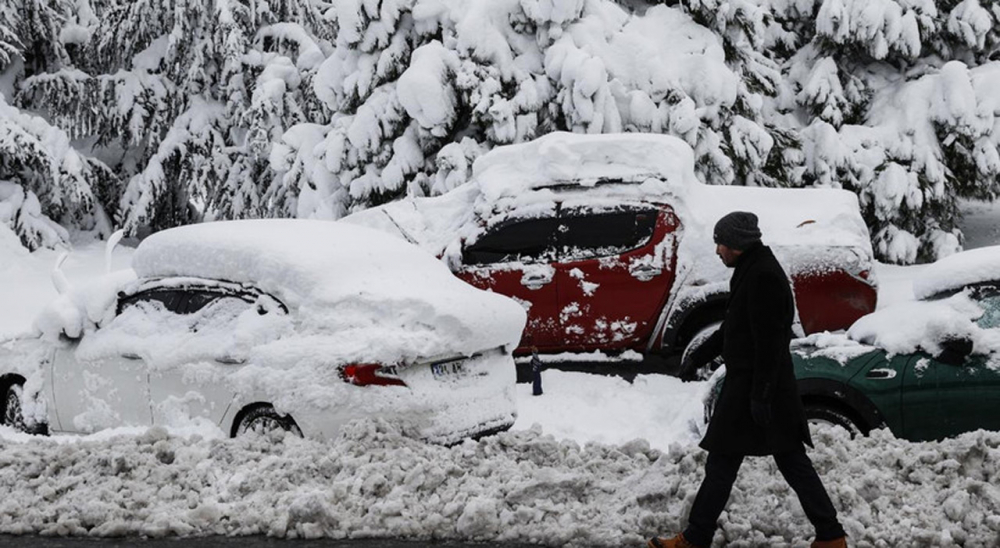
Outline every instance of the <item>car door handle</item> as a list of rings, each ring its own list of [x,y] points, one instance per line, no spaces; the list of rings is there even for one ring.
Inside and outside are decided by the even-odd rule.
[[[897,374],[896,370],[890,369],[880,368],[876,368],[871,370],[866,374],[866,378],[871,379],[885,379],[883,380],[893,379]]]
[[[132,360],[141,360],[142,358],[139,354],[135,353],[128,352],[120,354],[122,355],[120,356],[125,359]]]
[[[663,271],[662,268],[656,266],[645,264],[641,264],[630,268],[630,274],[641,281],[648,281],[655,277],[660,275]]]
[[[536,290],[546,285],[552,281],[552,274],[543,274],[533,273],[529,274],[525,273],[521,280],[521,284],[531,290]]]
[[[227,356],[219,356],[214,359],[217,363],[229,365],[240,365],[246,363],[247,359],[243,357],[231,356],[225,355]]]

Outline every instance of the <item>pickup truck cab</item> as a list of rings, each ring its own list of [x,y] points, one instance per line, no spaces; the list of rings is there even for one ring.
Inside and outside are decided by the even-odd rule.
[[[644,356],[678,356],[694,347],[717,327],[724,313],[731,271],[715,256],[712,229],[718,218],[735,209],[757,213],[765,244],[770,245],[786,269],[797,302],[799,334],[843,329],[876,307],[877,290],[869,234],[861,216],[855,194],[839,189],[783,189],[704,185],[694,176],[694,154],[688,145],[675,137],[649,134],[588,135],[553,133],[528,143],[498,147],[476,160],[471,181],[441,196],[409,198],[350,215],[341,221],[379,228],[424,247],[443,259],[457,276],[475,286],[513,297],[525,307],[529,318],[517,353],[525,353],[535,346],[541,353],[637,351]]]

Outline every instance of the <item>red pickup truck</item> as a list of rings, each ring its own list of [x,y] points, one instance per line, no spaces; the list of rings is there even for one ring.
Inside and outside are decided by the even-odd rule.
[[[710,231],[719,217],[733,210],[748,210],[758,214],[765,244],[770,245],[787,270],[797,303],[799,326],[803,334],[842,329],[876,308],[877,287],[868,232],[860,214],[856,195],[841,189],[781,189],[704,185],[694,177],[692,150],[685,142],[669,136],[646,134],[587,135],[552,133],[529,143],[499,147],[476,160],[471,181],[439,197],[406,199],[351,215],[342,220],[384,229],[436,253],[463,281],[509,296],[525,306],[529,318],[518,352],[527,353],[533,345],[542,353],[635,351],[646,357],[677,357],[696,346],[723,318],[730,273],[715,255]]]

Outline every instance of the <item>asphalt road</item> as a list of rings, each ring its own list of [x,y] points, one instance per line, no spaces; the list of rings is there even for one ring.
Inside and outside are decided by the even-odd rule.
[[[394,539],[324,540],[294,540],[280,539],[258,536],[236,537],[195,537],[156,539],[130,538],[109,538],[105,539],[28,536],[0,535],[0,547],[7,548],[198,548],[421,548],[425,547],[442,548],[538,548],[538,545],[503,543],[428,542]]]

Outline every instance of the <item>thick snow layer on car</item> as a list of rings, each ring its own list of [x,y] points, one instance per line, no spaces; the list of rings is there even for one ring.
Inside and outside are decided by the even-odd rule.
[[[602,181],[619,181],[640,183],[650,178],[661,179],[677,192],[683,193],[685,189],[696,182],[694,171],[694,157],[690,146],[680,139],[667,135],[634,133],[591,135],[562,132],[553,132],[526,143],[498,147],[477,159],[473,166],[473,178],[478,184],[484,203],[496,204],[523,196],[526,191],[573,183],[584,186],[593,186]]]
[[[64,335],[71,338],[80,337],[86,329],[91,329],[114,312],[114,306],[119,291],[135,280],[136,276],[132,269],[123,269],[78,283],[65,293],[59,295],[48,303],[36,317],[34,321],[34,330],[50,340],[55,340]]]
[[[403,353],[398,335],[413,343],[413,336],[404,332],[419,333],[419,349],[429,355],[473,352],[518,342],[524,321],[524,311],[511,300],[475,289],[455,279],[439,261],[416,247],[365,228],[321,221],[268,220],[221,222],[187,226],[157,233],[143,241],[132,258],[133,271],[120,271],[79,285],[46,308],[35,325],[45,334],[78,336],[89,322],[96,325],[107,315],[118,294],[134,278],[190,277],[246,283],[272,295],[295,310],[296,320],[318,332],[348,332],[354,335],[348,348],[392,348]]]
[[[489,226],[512,217],[533,217],[554,212],[557,199],[566,207],[615,207],[624,203],[648,201],[670,203],[680,218],[685,233],[679,251],[679,265],[700,263],[698,277],[729,279],[715,257],[712,231],[717,220],[730,211],[743,210],[757,213],[765,243],[785,249],[780,255],[791,271],[821,268],[833,264],[871,265],[872,253],[868,231],[859,212],[857,196],[843,189],[773,189],[704,185],[693,175],[693,152],[682,140],[666,135],[635,134],[587,135],[556,132],[527,143],[496,148],[476,160],[472,181],[437,198],[409,198],[348,216],[344,221],[369,226],[403,237],[456,265],[463,240],[474,240]]]
[[[738,210],[754,212],[757,216],[760,228],[766,243],[782,246],[851,246],[870,251],[867,228],[860,214],[857,197],[848,191],[836,189],[786,189],[734,186],[717,186],[698,184],[692,186],[685,202],[691,219],[695,219],[707,234],[711,234],[716,222],[727,213]]]
[[[845,364],[853,358],[866,354],[875,350],[873,346],[856,341],[850,338],[844,333],[821,332],[793,340],[791,348],[793,352],[808,358],[817,357],[824,357]]]
[[[878,310],[861,318],[853,324],[847,332],[849,338],[864,344],[877,346],[892,354],[905,354],[921,351],[934,355],[942,350],[941,343],[953,339],[965,339],[973,342],[973,353],[984,354],[1000,350],[1000,328],[984,329],[974,321],[983,315],[984,311],[967,293],[960,293],[945,299],[930,301],[913,301],[903,302]]]
[[[957,289],[970,284],[1000,280],[1000,246],[990,246],[965,251],[943,258],[927,266],[920,275],[913,280],[913,289],[915,298],[920,299],[931,297],[939,293]]]

